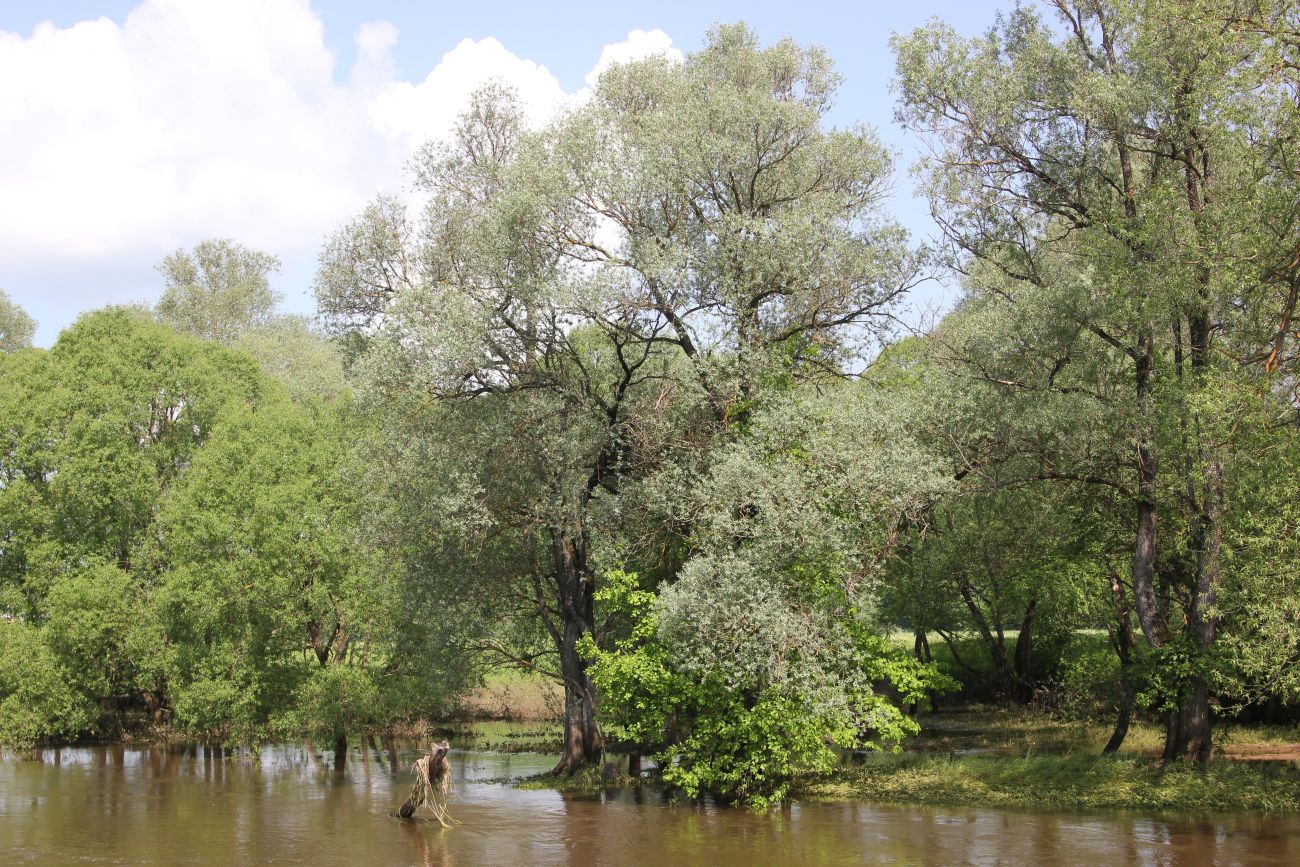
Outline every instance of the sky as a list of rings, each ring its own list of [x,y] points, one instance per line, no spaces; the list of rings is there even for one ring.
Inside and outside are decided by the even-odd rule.
[[[1007,4],[990,0],[912,0],[908,2],[553,2],[455,2],[298,0],[0,0],[0,275],[0,286],[40,323],[35,343],[46,347],[82,312],[115,303],[153,303],[163,287],[156,266],[166,254],[208,238],[228,238],[278,256],[283,266],[273,280],[288,312],[313,313],[312,281],[318,252],[326,236],[380,193],[402,194],[405,162],[422,142],[445,135],[473,89],[496,78],[517,88],[537,125],[593,84],[599,71],[616,62],[660,52],[675,56],[698,50],[713,22],[745,20],[766,43],[785,37],[825,47],[845,79],[829,119],[835,126],[871,125],[898,154],[891,212],[921,241],[935,233],[925,202],[914,197],[907,167],[918,158],[917,143],[893,123],[891,36],[940,17],[967,35],[984,31]],[[952,291],[930,286],[914,302],[929,309],[946,303]]]

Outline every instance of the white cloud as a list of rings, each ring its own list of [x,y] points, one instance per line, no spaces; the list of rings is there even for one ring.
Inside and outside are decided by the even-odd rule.
[[[681,51],[673,47],[671,38],[661,30],[657,28],[647,32],[639,29],[632,30],[625,41],[604,46],[596,66],[585,76],[585,82],[590,89],[595,87],[601,74],[615,64],[625,63],[652,56],[661,55],[677,62],[682,62],[684,58]]]
[[[446,134],[473,91],[492,80],[501,80],[517,90],[531,122],[541,124],[566,101],[566,94],[558,81],[546,68],[514,55],[495,39],[490,37],[479,41],[464,39],[419,83],[393,82],[369,104],[371,123],[389,137],[406,140],[415,144]]]
[[[355,35],[358,60],[342,75],[326,43],[323,24],[306,0],[144,0],[120,25],[105,18],[64,28],[42,23],[30,35],[0,34],[0,189],[0,283],[44,322],[41,343],[83,307],[146,298],[157,286],[151,267],[168,251],[206,237],[227,236],[283,257],[287,272],[301,282],[324,235],[381,190],[399,190],[403,165],[419,142],[447,133],[472,90],[494,78],[518,89],[534,124],[586,93],[567,94],[547,68],[513,54],[496,39],[462,40],[419,82],[400,80],[390,53],[398,38],[397,28],[385,20],[364,24]],[[624,42],[604,47],[587,83],[613,63],[660,52],[681,58],[664,32],[636,30]],[[65,282],[97,272],[138,276],[99,290]]]

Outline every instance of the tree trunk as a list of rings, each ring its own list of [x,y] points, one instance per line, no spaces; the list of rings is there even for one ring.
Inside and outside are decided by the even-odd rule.
[[[1137,468],[1136,537],[1132,567],[1132,582],[1135,605],[1140,627],[1148,643],[1155,648],[1162,646],[1166,637],[1155,594],[1154,579],[1157,545],[1157,462],[1153,445],[1154,434],[1149,423],[1143,421],[1141,425],[1136,453]],[[1139,413],[1146,414],[1151,412],[1150,404],[1154,375],[1151,339],[1149,335],[1143,337],[1140,351],[1135,360],[1135,387]]]
[[[1103,749],[1103,755],[1115,754],[1126,739],[1131,720],[1133,705],[1131,694],[1126,692],[1121,698],[1121,702],[1112,734]]]
[[[1188,597],[1185,602],[1186,630],[1201,661],[1208,658],[1217,636],[1217,618],[1213,612],[1221,576],[1223,473],[1222,463],[1214,445],[1207,441],[1199,415],[1193,412],[1184,424],[1184,466],[1187,504],[1189,509],[1190,547],[1195,556]],[[1204,764],[1209,760],[1212,749],[1212,737],[1209,682],[1204,673],[1197,671],[1182,685],[1178,707],[1170,712],[1163,755],[1165,761],[1184,759]],[[1188,319],[1188,331],[1194,387],[1198,391],[1203,388],[1210,363],[1211,318],[1202,310]],[[1177,367],[1181,381],[1181,358],[1176,358]],[[1180,327],[1176,345],[1182,343]],[[1189,184],[1189,197],[1196,203]],[[1209,278],[1203,276],[1202,287]],[[1207,295],[1202,288],[1202,301]]]
[[[340,733],[335,736],[334,753],[334,769],[337,771],[344,771],[348,746],[347,735],[344,733]]]
[[[548,627],[558,644],[560,667],[565,692],[564,713],[564,742],[562,756],[552,772],[559,774],[571,774],[587,764],[599,762],[603,755],[603,738],[597,723],[597,701],[595,688],[587,672],[587,663],[578,652],[577,645],[582,636],[594,630],[594,586],[586,566],[585,543],[580,533],[553,532],[559,624],[547,620]]]
[[[1027,607],[1015,648],[1014,659],[1014,681],[1015,699],[1018,703],[1026,705],[1033,699],[1033,681],[1032,658],[1034,618],[1037,600],[1033,598]]]
[[[1166,724],[1166,740],[1161,760],[1168,762],[1184,759],[1204,764],[1209,760],[1212,748],[1212,737],[1208,682],[1205,677],[1198,675],[1191,678],[1182,695],[1178,706],[1169,712]]]
[[[603,754],[603,739],[596,721],[597,706],[594,687],[586,671],[587,663],[577,654],[576,643],[582,632],[578,624],[566,624],[565,640],[560,653],[565,692],[564,732],[565,736],[562,757],[554,769],[554,773],[572,773],[587,764],[599,762]]]
[[[1117,574],[1111,574],[1112,601],[1116,616],[1116,627],[1114,643],[1120,666],[1120,696],[1116,722],[1112,735],[1103,749],[1103,755],[1116,753],[1126,738],[1131,720],[1135,696],[1130,670],[1135,639],[1130,620],[1130,608],[1124,594],[1124,589]]]
[[[1001,618],[998,614],[991,627],[980,608],[975,598],[975,592],[964,577],[958,579],[958,588],[974,623],[988,650],[994,671],[995,688],[1002,702],[1010,702],[1013,694],[1013,676],[1005,642],[1005,637]]]
[[[914,653],[918,661],[928,663],[933,661],[932,653],[929,644],[926,632],[919,629],[915,631],[914,644]]]

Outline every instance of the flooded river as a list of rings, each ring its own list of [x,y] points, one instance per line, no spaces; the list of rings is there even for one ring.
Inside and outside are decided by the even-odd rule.
[[[797,804],[765,816],[710,806],[664,805],[654,793],[618,792],[597,801],[513,788],[501,781],[546,770],[554,760],[537,754],[452,753],[456,784],[450,812],[464,824],[446,831],[435,824],[405,822],[389,817],[409,792],[412,752],[399,754],[396,772],[382,755],[354,748],[342,772],[298,747],[267,749],[257,758],[224,756],[202,748],[158,747],[137,749],[108,747],[53,750],[0,760],[0,864],[113,864],[512,865],[770,865],[908,864],[925,865],[1300,865],[1300,820],[1260,817],[1155,819],[1131,816],[1012,812],[980,809],[897,808],[865,804]]]

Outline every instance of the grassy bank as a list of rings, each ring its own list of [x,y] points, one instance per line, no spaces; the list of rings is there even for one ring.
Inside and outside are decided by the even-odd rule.
[[[1277,759],[1273,761],[1241,761],[1218,757],[1205,769],[1180,764],[1162,768],[1155,756],[1161,745],[1161,731],[1150,723],[1136,722],[1120,755],[1100,756],[1109,726],[1057,720],[1026,709],[961,708],[922,718],[923,734],[909,742],[903,754],[868,754],[860,764],[847,764],[825,778],[806,781],[796,788],[795,798],[807,800],[868,801],[899,804],[1068,810],[1123,810],[1147,813],[1300,813],[1300,764],[1295,729],[1251,726],[1216,731],[1217,755]],[[537,776],[516,785],[592,794],[634,782],[619,774],[608,779],[600,768],[575,777]]]
[[[1167,812],[1300,812],[1300,771],[1293,766],[1221,761],[1203,770],[1187,766],[1162,767],[1147,757],[1043,756],[1020,758],[985,756],[940,757],[903,754],[869,757],[863,764],[844,768],[830,778],[802,786],[798,797],[819,800],[864,800],[904,804],[1064,809],[1069,810],[1114,809]]]
[[[825,778],[803,782],[793,791],[794,800],[833,802],[856,801],[909,805],[1078,811],[1117,810],[1153,814],[1300,813],[1300,771],[1294,767],[1230,761],[1216,762],[1204,770],[1184,765],[1161,768],[1155,760],[1135,757],[1051,756],[1020,758],[989,756],[933,756],[904,754],[871,756],[861,765],[844,766]],[[540,775],[513,782],[520,789],[550,789],[576,794],[596,795],[603,790],[641,784],[655,785],[654,780],[634,780],[621,774],[606,776],[596,767],[574,776]]]
[[[493,672],[486,678],[482,686],[469,690],[459,696],[453,714],[455,718],[465,720],[492,720],[522,722],[539,722],[559,720],[563,711],[563,689],[552,680],[510,669],[502,669]]]

